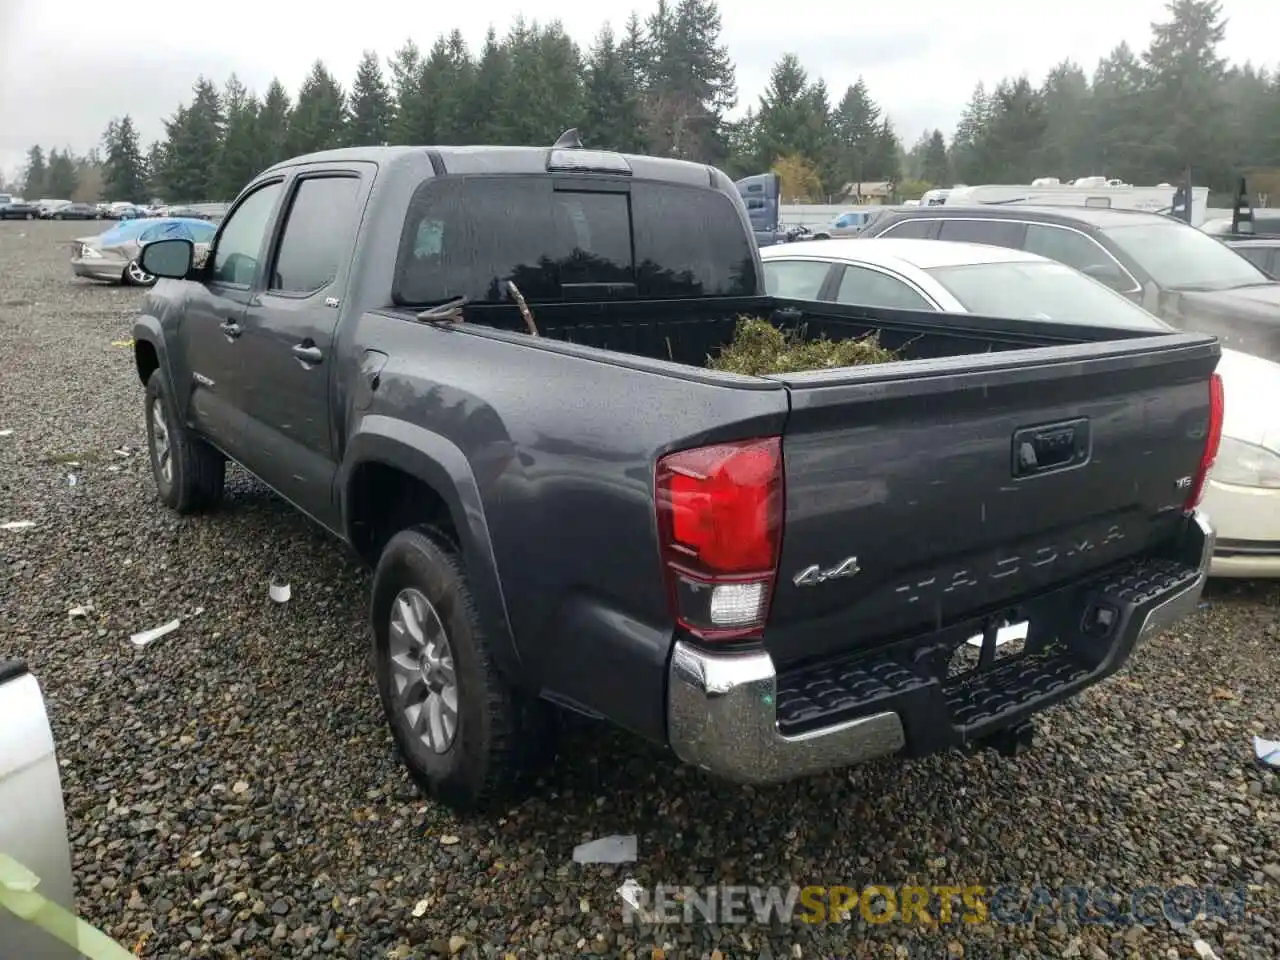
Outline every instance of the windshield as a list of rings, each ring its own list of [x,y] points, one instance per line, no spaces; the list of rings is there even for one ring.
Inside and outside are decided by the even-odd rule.
[[[1270,282],[1268,277],[1247,260],[1216,239],[1192,227],[1170,221],[1166,223],[1147,223],[1107,228],[1102,231],[1139,265],[1160,286],[1167,289],[1202,290],[1221,290]]]
[[[1167,330],[1168,326],[1129,300],[1069,267],[1049,261],[1005,261],[933,268],[926,271],[953,295],[970,312],[987,316],[1043,320],[1064,323],[1158,330]]]

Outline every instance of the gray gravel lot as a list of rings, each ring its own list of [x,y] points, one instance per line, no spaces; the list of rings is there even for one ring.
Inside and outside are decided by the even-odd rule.
[[[1252,762],[1252,735],[1280,736],[1280,587],[1258,583],[1215,588],[1193,620],[1150,645],[1124,674],[1045,718],[1036,750],[1020,758],[944,756],[907,764],[884,763],[762,790],[715,782],[607,729],[574,726],[535,795],[494,821],[461,821],[417,796],[396,759],[366,664],[366,575],[346,553],[238,470],[232,474],[227,505],[214,516],[180,520],[157,503],[146,457],[141,394],[126,339],[139,293],[72,280],[62,240],[98,230],[93,224],[0,223],[0,431],[0,521],[33,519],[35,528],[0,533],[0,654],[26,657],[44,686],[58,742],[82,916],[146,957],[628,956],[705,957],[1190,957],[1200,936],[1224,957],[1280,957],[1280,782]],[[1036,924],[782,925],[624,924],[616,889],[628,875],[642,884],[1034,884],[1108,887],[1126,893],[1150,884],[1248,887],[1244,919],[1146,927],[1082,923],[1045,914]],[[614,832],[639,834],[639,862],[626,868],[572,864],[575,843]],[[178,632],[136,651],[127,636],[187,616]],[[267,583],[277,569],[293,584],[291,603],[270,604]],[[88,619],[69,619],[68,609],[92,602]]]

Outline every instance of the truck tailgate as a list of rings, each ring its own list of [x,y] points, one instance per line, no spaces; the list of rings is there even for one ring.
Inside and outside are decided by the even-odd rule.
[[[783,438],[785,510],[779,573],[764,642],[775,661],[784,664],[872,647],[998,610],[1045,589],[1142,553],[1176,528],[1202,455],[1210,411],[1209,382],[1220,352],[1212,337],[1176,335],[985,354],[787,377],[792,406]]]

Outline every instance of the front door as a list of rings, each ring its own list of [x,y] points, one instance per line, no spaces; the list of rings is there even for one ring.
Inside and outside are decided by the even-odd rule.
[[[331,487],[337,470],[330,400],[337,359],[334,353],[334,339],[356,228],[367,189],[359,173],[350,170],[301,175],[293,182],[287,209],[262,291],[245,310],[243,343],[253,368],[247,408],[255,433],[265,438],[267,449],[256,451],[255,462],[264,480],[286,498],[331,528],[337,521]]]
[[[187,302],[180,337],[190,390],[186,419],[231,456],[240,459],[249,442],[246,432],[243,330],[245,310],[250,301],[260,259],[272,217],[282,191],[282,181],[266,183],[242,199],[230,213],[220,229],[203,283],[187,281]],[[175,384],[181,398],[184,386]]]

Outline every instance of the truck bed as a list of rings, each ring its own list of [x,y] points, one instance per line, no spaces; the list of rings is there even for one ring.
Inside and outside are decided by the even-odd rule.
[[[700,368],[730,342],[740,315],[767,317],[785,329],[797,329],[805,336],[840,340],[878,333],[882,345],[898,353],[903,360],[933,359],[1044,346],[1125,339],[1144,336],[1144,332],[920,311],[898,310],[764,298],[535,304],[530,308],[542,338]],[[465,322],[494,330],[525,334],[525,325],[515,306],[467,306]]]

